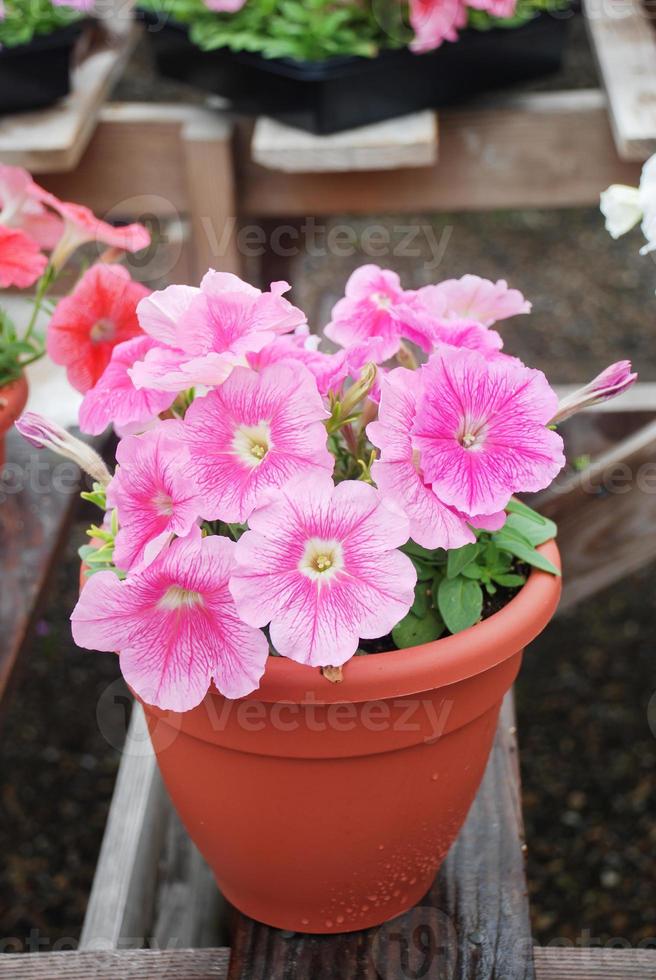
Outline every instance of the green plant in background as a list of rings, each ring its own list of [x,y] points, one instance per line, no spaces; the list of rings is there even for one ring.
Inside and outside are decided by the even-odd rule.
[[[4,0],[0,17],[0,55],[2,48],[10,48],[28,43],[37,35],[47,35],[60,28],[70,25],[84,16],[80,11],[67,6],[56,6],[49,0]]]
[[[393,630],[392,636],[397,648],[405,648],[436,640],[447,631],[454,634],[471,627],[481,619],[486,598],[494,597],[499,589],[514,590],[525,584],[525,576],[517,567],[530,566],[558,575],[556,567],[537,551],[537,547],[556,536],[556,525],[519,501],[512,500],[507,507],[508,517],[502,529],[496,532],[478,532],[477,541],[455,550],[428,550],[410,542],[402,549],[412,560],[418,575],[414,603],[409,613]]]
[[[286,58],[302,61],[317,61],[336,56],[375,57],[381,50],[408,46],[414,37],[407,5],[396,0],[376,0],[372,2],[357,0],[248,0],[236,13],[218,13],[209,9],[202,0],[140,0],[139,6],[157,19],[151,30],[165,26],[169,19],[188,27],[191,41],[205,51],[225,47],[235,51],[257,52],[268,58]],[[531,19],[538,12],[567,6],[563,0],[519,0],[512,18],[495,18],[485,11],[468,8],[469,25],[477,29],[487,29],[494,26],[517,27]]]

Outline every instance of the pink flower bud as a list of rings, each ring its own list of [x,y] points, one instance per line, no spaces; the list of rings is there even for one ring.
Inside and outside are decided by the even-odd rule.
[[[96,482],[106,487],[112,478],[108,469],[101,457],[87,444],[73,436],[66,430],[38,414],[29,412],[24,414],[15,422],[15,427],[30,444],[39,449],[47,448],[74,462]]]
[[[611,364],[586,385],[560,401],[557,412],[550,424],[556,424],[575,414],[583,409],[615,397],[621,394],[633,385],[637,378],[637,373],[632,373],[631,362],[626,360]]]

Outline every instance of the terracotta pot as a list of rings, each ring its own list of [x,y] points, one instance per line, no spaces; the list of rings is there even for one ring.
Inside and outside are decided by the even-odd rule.
[[[270,658],[260,689],[242,701],[228,702],[213,689],[197,709],[181,714],[144,706],[164,781],[187,830],[214,871],[220,890],[238,909],[257,920],[286,930],[320,933],[360,930],[398,916],[422,898],[464,821],[484,773],[495,732],[501,702],[519,671],[524,646],[544,628],[558,604],[560,579],[534,570],[525,586],[503,610],[461,634],[408,650],[355,658],[345,666],[342,684],[331,684],[319,673],[282,658]],[[555,543],[539,549],[553,562],[559,562]]]
[[[5,464],[5,437],[6,433],[21,414],[26,404],[28,396],[28,386],[24,375],[0,388],[0,470]]]

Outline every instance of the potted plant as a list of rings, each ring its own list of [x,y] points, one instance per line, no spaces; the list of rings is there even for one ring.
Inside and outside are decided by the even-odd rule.
[[[257,919],[288,930],[327,933],[360,929],[397,916],[422,897],[466,816],[486,765],[503,697],[517,675],[524,647],[543,629],[557,605],[560,587],[555,527],[513,496],[547,486],[565,463],[558,423],[582,407],[625,390],[636,379],[627,362],[620,362],[561,404],[542,373],[505,354],[495,322],[531,309],[519,292],[471,275],[414,291],[403,289],[396,274],[366,265],[353,275],[324,332],[339,350],[325,354],[308,332],[304,314],[285,300],[286,282],[261,292],[233,276],[210,270],[199,287],[171,286],[142,300],[137,311],[143,334],[116,347],[106,371],[84,398],[79,419],[85,432],[100,433],[111,421],[130,431],[119,443],[114,475],[81,443],[38,416],[26,415],[16,425],[30,441],[76,457],[96,481],[87,498],[99,505],[104,519],[89,532],[93,542],[81,551],[88,573],[71,620],[79,646],[120,653],[121,672],[144,707],[159,765],[176,807],[230,902]]]
[[[0,114],[24,111],[48,106],[70,93],[70,69],[74,50],[89,22],[88,13],[92,5],[82,0],[69,0],[65,3],[54,0],[4,0],[0,10]]]
[[[25,328],[17,327],[7,310],[0,307],[0,468],[5,462],[5,434],[26,406],[28,388],[24,370],[48,351],[55,362],[67,364],[68,376],[74,387],[83,392],[97,381],[108,362],[114,345],[139,331],[135,306],[149,291],[132,281],[126,269],[114,264],[125,252],[145,248],[150,240],[149,232],[139,224],[117,229],[98,219],[86,208],[59,200],[37,184],[25,169],[0,164],[0,289],[28,289],[33,290]],[[108,247],[99,261],[87,268],[81,276],[71,273],[69,261],[79,247],[92,242]],[[83,370],[80,365],[85,349],[79,325],[81,320],[88,324],[87,344],[93,351],[93,364]],[[39,328],[39,315],[51,315],[47,346]],[[67,288],[71,295],[62,297],[60,274],[67,268]],[[51,300],[53,289],[61,295],[58,303]]]
[[[238,113],[263,114],[316,133],[329,133],[390,118],[421,109],[444,107],[469,96],[557,70],[563,56],[566,0],[369,0],[160,0],[141,0],[140,8],[152,40],[159,69],[164,74],[228,98]]]

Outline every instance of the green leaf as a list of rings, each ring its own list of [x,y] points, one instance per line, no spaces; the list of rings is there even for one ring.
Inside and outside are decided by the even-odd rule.
[[[556,524],[519,501],[511,500],[506,509],[509,515],[503,529],[510,528],[520,532],[533,546],[538,546],[556,537],[557,533],[557,528]]]
[[[410,557],[417,573],[418,582],[424,582],[432,579],[435,573],[435,568],[411,556]]]
[[[495,532],[493,536],[495,542],[500,549],[508,552],[523,561],[537,568],[552,574],[559,576],[560,572],[550,561],[536,551],[533,545],[517,530],[505,526],[499,532]]]
[[[422,618],[428,611],[430,604],[430,591],[427,587],[426,583],[419,581],[415,589],[415,599],[411,609],[412,613],[419,618]]]
[[[431,550],[422,547],[410,539],[402,548],[401,550],[412,558],[416,558],[423,562],[430,564],[440,565],[444,564],[447,559],[447,554],[443,548]]]
[[[476,559],[480,551],[479,543],[470,543],[458,549],[448,551],[447,568],[447,578],[452,579],[459,575],[468,565]]]
[[[494,574],[492,577],[497,584],[508,588],[516,588],[524,585],[526,580],[524,576],[518,574],[511,573],[507,574]]]
[[[438,605],[439,611],[448,629],[453,633],[458,633],[470,627],[480,620],[482,611],[483,597],[481,586],[475,581],[461,576],[451,579],[445,578],[441,581],[438,591]]]
[[[430,608],[422,618],[416,616],[411,612],[392,629],[392,637],[398,649],[403,649],[434,641],[440,637],[445,629],[445,625],[439,615],[434,609]]]

